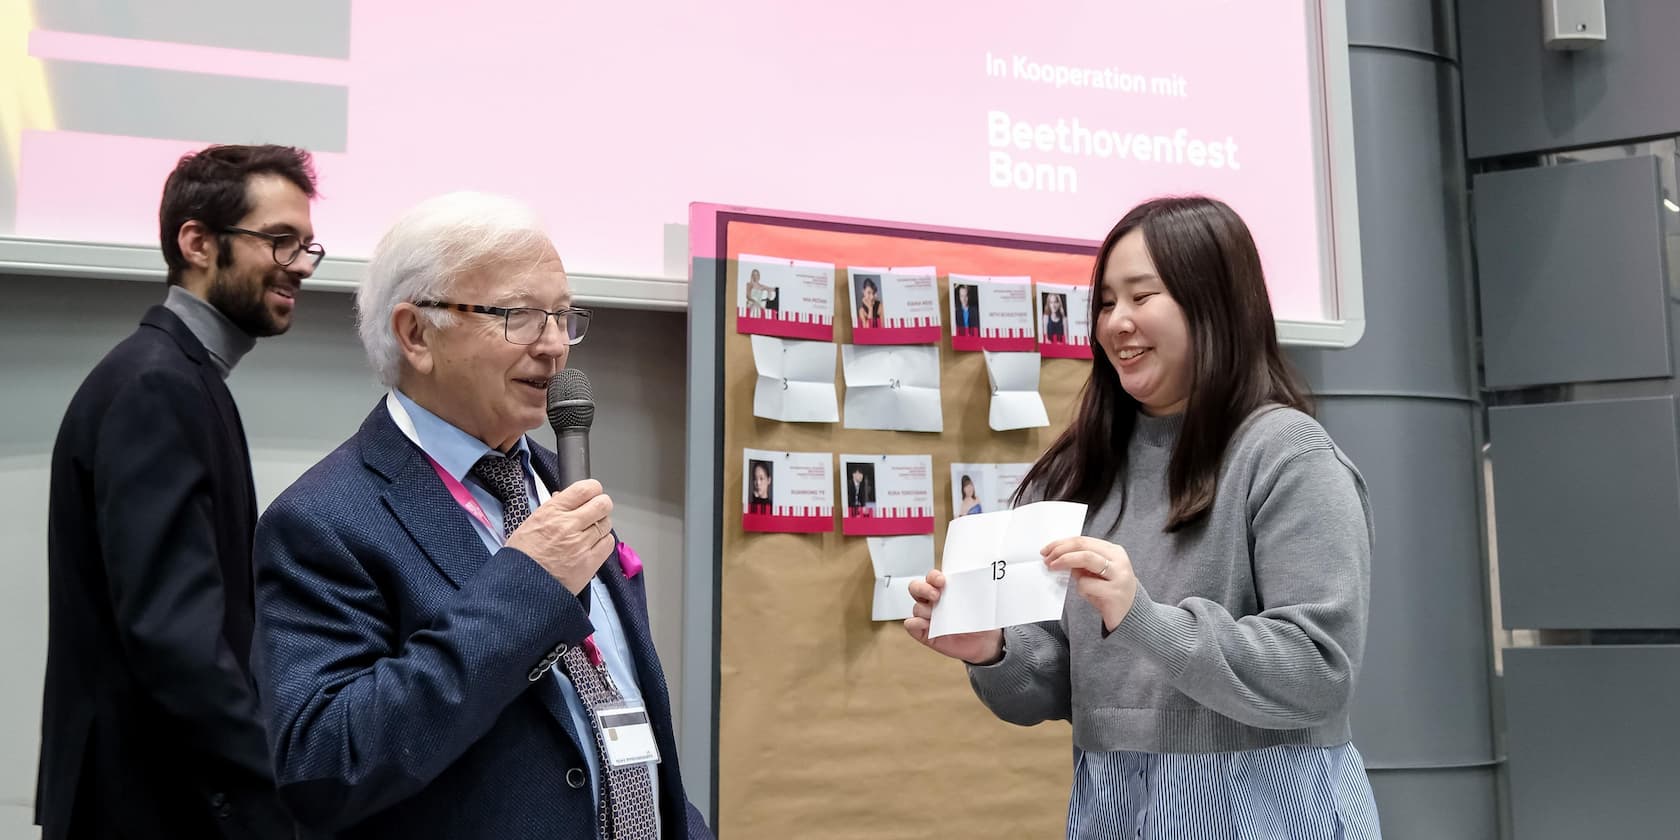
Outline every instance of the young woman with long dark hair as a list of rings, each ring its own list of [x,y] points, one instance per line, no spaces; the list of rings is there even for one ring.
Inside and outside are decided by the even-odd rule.
[[[935,651],[965,661],[977,696],[1002,720],[1022,725],[1071,720],[1076,762],[1066,830],[1069,838],[1377,838],[1380,830],[1362,758],[1352,744],[1348,716],[1366,636],[1372,525],[1363,478],[1310,414],[1311,400],[1281,355],[1257,249],[1244,222],[1223,202],[1194,197],[1153,200],[1130,211],[1107,235],[1095,264],[1091,329],[1093,362],[1076,418],[1028,472],[1016,500],[1065,499],[1090,506],[1083,536],[1051,543],[1042,550],[1048,567],[1072,573],[1068,600],[1061,621],[927,639],[928,621],[945,583],[938,570],[911,585],[916,605],[906,631]]]

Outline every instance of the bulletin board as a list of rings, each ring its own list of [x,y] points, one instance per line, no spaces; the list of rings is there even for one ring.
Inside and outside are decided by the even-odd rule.
[[[951,462],[1032,462],[1069,422],[1089,370],[1088,360],[1043,359],[1040,386],[1050,427],[997,433],[988,427],[989,386],[983,353],[951,351],[947,274],[1026,275],[1043,282],[1088,283],[1098,243],[1025,237],[696,205],[690,235],[709,237],[695,252],[711,252],[717,283],[698,284],[712,299],[691,301],[691,328],[716,330],[718,451],[703,461],[718,467],[711,480],[716,595],[715,770],[714,826],[721,838],[1051,837],[1062,834],[1071,779],[1071,734],[1064,721],[1024,729],[996,719],[972,694],[963,665],[920,646],[899,623],[870,620],[874,577],[865,538],[840,536],[838,509],[834,531],[818,535],[743,533],[742,449],[932,455],[937,559],[951,514]],[[736,256],[746,253],[835,263],[835,343],[851,343],[846,266],[937,266],[944,328],[939,351],[944,433],[852,430],[839,423],[781,423],[752,416],[756,370],[749,336],[736,332]],[[836,358],[836,389],[845,393]]]

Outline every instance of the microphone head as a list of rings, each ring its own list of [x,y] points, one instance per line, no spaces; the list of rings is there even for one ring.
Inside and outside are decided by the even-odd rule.
[[[551,426],[558,432],[565,429],[589,429],[593,422],[595,410],[590,383],[587,376],[580,370],[568,368],[559,371],[551,378],[547,392],[547,413]]]

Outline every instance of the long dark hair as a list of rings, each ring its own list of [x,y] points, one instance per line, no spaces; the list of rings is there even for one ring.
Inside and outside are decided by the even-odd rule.
[[[1165,289],[1184,311],[1191,348],[1192,372],[1184,420],[1167,472],[1171,511],[1165,530],[1173,532],[1201,520],[1212,505],[1225,452],[1240,423],[1265,404],[1280,404],[1311,414],[1311,397],[1281,352],[1258,251],[1246,225],[1228,205],[1208,197],[1157,198],[1131,209],[1104,239],[1093,269],[1091,326],[1092,366],[1075,419],[1028,471],[1015,495],[1018,504],[1031,487],[1041,498],[1073,500],[1097,507],[1126,472],[1126,453],[1141,404],[1122,388],[1117,373],[1098,339],[1104,269],[1115,246],[1126,234],[1139,230]]]

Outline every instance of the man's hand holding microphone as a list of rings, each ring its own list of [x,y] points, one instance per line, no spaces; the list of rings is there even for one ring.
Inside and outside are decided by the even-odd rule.
[[[508,537],[506,544],[530,556],[573,594],[582,595],[603,563],[617,547],[611,517],[613,503],[598,480],[590,478],[588,435],[595,411],[588,377],[576,369],[562,369],[551,379],[548,391],[548,416],[556,434],[560,491],[539,507]]]

